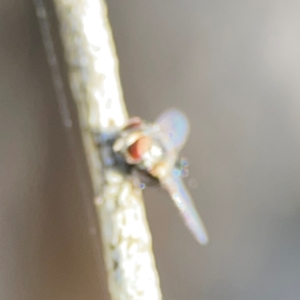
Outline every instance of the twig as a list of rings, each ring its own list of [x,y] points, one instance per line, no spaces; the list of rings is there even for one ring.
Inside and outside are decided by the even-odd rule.
[[[118,64],[107,15],[105,3],[101,0],[54,0],[60,24],[60,31],[65,50],[65,57],[67,62],[72,93],[77,105],[84,145],[95,195],[95,201],[101,229],[110,292],[112,300],[161,300],[161,295],[158,278],[153,255],[151,237],[146,220],[141,191],[134,183],[134,178],[117,170],[104,165],[101,161],[98,148],[94,141],[94,132],[108,133],[114,131],[124,125],[127,119],[127,114],[123,100],[118,71]]]

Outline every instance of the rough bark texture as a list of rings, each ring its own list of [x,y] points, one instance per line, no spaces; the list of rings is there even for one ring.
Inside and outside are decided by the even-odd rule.
[[[99,149],[94,141],[94,132],[108,133],[114,131],[124,125],[127,119],[127,114],[123,100],[118,71],[118,65],[113,41],[107,17],[106,4],[101,0],[54,0],[60,24],[61,35],[65,50],[65,56],[68,66],[71,89],[76,102],[82,131],[82,135],[95,195],[95,201],[101,229],[110,292],[113,300],[128,300],[141,299],[157,300],[161,299],[158,275],[156,269],[152,249],[151,237],[147,223],[140,189],[136,186],[134,178],[115,169],[104,166],[99,154]]]

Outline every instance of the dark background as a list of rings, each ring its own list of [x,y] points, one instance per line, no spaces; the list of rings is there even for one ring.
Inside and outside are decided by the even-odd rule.
[[[126,101],[130,113],[152,121],[165,109],[171,106],[181,108],[189,117],[193,130],[184,152],[191,164],[188,184],[209,231],[211,242],[207,247],[199,247],[184,226],[168,195],[159,189],[145,190],[145,199],[153,240],[155,254],[165,300],[298,300],[300,293],[300,121],[300,73],[300,38],[299,3],[295,1],[244,1],[154,0],[150,1],[108,0],[109,11],[120,62],[120,70]],[[91,209],[91,193],[76,124],[71,131],[66,131],[63,127],[33,5],[29,0],[1,0],[0,5],[0,213],[0,298],[7,300],[85,300],[108,299],[103,262],[98,252],[99,241],[88,229],[96,224]],[[81,175],[74,169],[78,160],[82,162]],[[76,115],[70,101],[74,120]],[[53,20],[52,29],[57,28]]]

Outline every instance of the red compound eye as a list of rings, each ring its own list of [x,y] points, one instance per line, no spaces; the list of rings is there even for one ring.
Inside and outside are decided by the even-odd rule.
[[[141,160],[144,154],[150,149],[152,141],[151,142],[151,138],[147,137],[141,137],[130,146],[128,148],[128,152],[133,159],[139,161],[137,160]]]

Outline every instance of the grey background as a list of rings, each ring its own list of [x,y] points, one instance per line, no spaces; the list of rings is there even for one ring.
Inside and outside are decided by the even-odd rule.
[[[145,193],[146,206],[165,300],[259,300],[298,300],[300,293],[300,185],[300,87],[298,83],[300,68],[300,38],[299,3],[295,1],[206,1],[186,0],[160,1],[108,0],[108,7],[120,61],[120,69],[126,102],[130,113],[152,121],[165,109],[171,106],[181,108],[189,117],[192,128],[191,136],[183,152],[191,162],[189,181],[192,193],[209,231],[211,242],[207,247],[199,247],[184,226],[167,194],[159,189],[148,189]],[[98,252],[99,241],[89,233],[88,228],[95,222],[91,208],[90,190],[76,126],[68,133],[63,128],[33,6],[30,0],[16,1],[2,0],[0,4],[0,205],[0,298],[8,300],[108,299],[103,263]],[[80,162],[82,174],[76,175],[74,161]],[[70,102],[74,120],[76,115]]]

